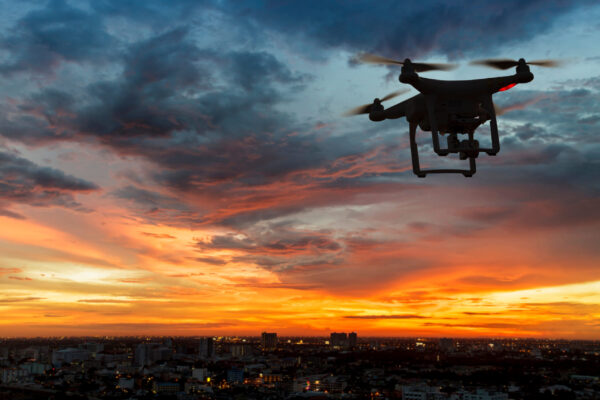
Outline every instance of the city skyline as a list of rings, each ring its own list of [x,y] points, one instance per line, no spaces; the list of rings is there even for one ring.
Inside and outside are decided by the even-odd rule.
[[[595,2],[528,1],[442,2],[288,2],[173,1],[167,6],[160,2],[80,1],[0,2],[0,148],[0,336],[247,336],[276,331],[279,336],[327,336],[332,332],[357,332],[360,337],[522,337],[580,339],[600,339],[600,206],[600,81],[599,68],[600,6]],[[373,123],[364,116],[342,118],[343,111],[404,87],[398,82],[399,68],[356,64],[356,55],[362,52],[415,61],[459,63],[455,71],[422,73],[434,79],[472,79],[513,74],[468,65],[479,58],[562,59],[565,65],[557,69],[531,67],[535,80],[493,96],[496,103],[509,111],[497,119],[502,148],[496,157],[480,156],[477,173],[471,180],[458,176],[413,177],[408,144],[408,124],[402,119]],[[422,165],[459,165],[459,160],[423,156]],[[424,154],[432,153],[422,132]],[[416,95],[415,89],[388,104]],[[489,125],[477,133],[485,141]]]

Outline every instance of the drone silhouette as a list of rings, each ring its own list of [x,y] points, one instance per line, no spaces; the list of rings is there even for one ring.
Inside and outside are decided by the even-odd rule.
[[[407,89],[391,93],[381,99],[377,98],[371,103],[349,110],[345,115],[369,114],[370,120],[375,121],[405,117],[409,124],[411,154],[414,174],[422,178],[431,173],[460,173],[467,177],[472,177],[476,170],[475,160],[482,151],[493,157],[499,152],[500,147],[496,117],[499,113],[492,100],[492,95],[509,89],[520,83],[527,83],[535,79],[528,66],[554,67],[560,65],[558,61],[550,60],[526,61],[522,58],[517,61],[508,59],[490,59],[474,61],[470,64],[486,66],[502,70],[516,67],[516,74],[512,75],[482,79],[454,81],[437,80],[420,77],[417,73],[435,70],[451,70],[457,66],[450,64],[414,63],[409,59],[399,61],[370,54],[364,54],[358,57],[359,62],[402,66],[399,82],[412,85],[420,93],[385,110],[381,103],[408,91]],[[431,131],[434,152],[440,156],[446,156],[451,153],[458,153],[461,160],[469,159],[469,169],[421,169],[416,138],[417,127],[424,131]],[[478,140],[474,139],[475,129],[490,120],[491,148],[480,148]],[[440,148],[439,135],[448,134],[446,148]],[[459,140],[458,134],[468,135],[468,139]]]

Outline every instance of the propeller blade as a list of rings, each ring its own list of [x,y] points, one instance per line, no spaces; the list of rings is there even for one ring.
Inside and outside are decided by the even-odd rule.
[[[344,116],[350,116],[362,114],[368,114],[373,103],[362,105],[355,108],[349,110],[342,115]],[[390,93],[380,99],[380,103],[391,99],[405,93],[409,92],[409,89],[402,89],[397,91]]]
[[[409,92],[409,89],[403,89],[390,93],[382,98],[381,99],[380,101],[383,102],[398,96],[405,93]]]
[[[553,60],[547,59],[549,60],[539,60],[528,62],[526,64],[533,65],[544,67],[559,67],[563,65],[565,61],[557,60]]]
[[[508,59],[485,59],[483,60],[477,60],[470,63],[472,65],[480,65],[490,67],[497,69],[505,70],[518,65],[520,61]],[[532,65],[544,67],[556,67],[560,66],[565,62],[558,60],[552,60],[549,59],[545,60],[538,60],[534,61],[526,62],[528,65]]]
[[[357,57],[357,60],[366,63],[378,64],[391,65],[404,65],[404,62],[368,53],[364,53]],[[447,71],[456,68],[456,64],[430,63],[411,63],[414,67],[416,72],[424,72],[434,70],[443,70]]]
[[[369,113],[372,103],[369,103],[349,110],[342,115],[345,116],[352,116],[361,114],[365,114]]]
[[[403,65],[403,62],[383,57],[375,55],[368,53],[364,53],[357,57],[357,60],[365,63],[382,64],[390,64]]]
[[[436,63],[411,63],[414,67],[416,72],[425,72],[435,70],[447,71],[455,69],[457,66],[456,64]]]
[[[505,70],[518,65],[518,61],[507,59],[484,59],[482,60],[478,60],[470,62],[471,65],[480,65],[502,70]]]

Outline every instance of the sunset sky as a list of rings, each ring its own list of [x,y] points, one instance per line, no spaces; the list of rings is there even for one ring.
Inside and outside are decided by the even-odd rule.
[[[596,1],[269,1],[145,1],[0,1],[0,336],[125,335],[256,335],[265,330],[284,335],[327,335],[333,331],[356,331],[361,336],[541,337],[600,339],[600,4]],[[436,79],[470,79],[513,74],[469,65],[469,61],[485,58],[565,59],[562,69],[532,67],[535,80],[494,96],[495,103],[511,110],[498,119],[502,148],[497,157],[479,156],[476,176],[433,175],[421,180],[412,174],[406,120],[370,121],[366,116],[342,117],[344,111],[401,88],[398,68],[356,64],[355,55],[364,51],[393,58],[461,64],[455,71],[423,74]],[[421,133],[422,164],[464,167],[457,157],[434,158],[425,133]],[[477,132],[482,142],[490,139],[488,123]],[[417,94],[413,89],[387,105]]]

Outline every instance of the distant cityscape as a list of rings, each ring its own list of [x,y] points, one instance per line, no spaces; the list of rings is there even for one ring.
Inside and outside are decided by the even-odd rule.
[[[333,332],[327,337],[280,337],[274,332],[263,332],[260,337],[120,337],[8,338],[0,339],[0,400],[47,399],[127,399],[131,400],[160,399],[194,400],[199,399],[373,399],[439,400],[600,399],[600,341],[583,341],[523,339],[393,338],[359,337],[357,333]]]

